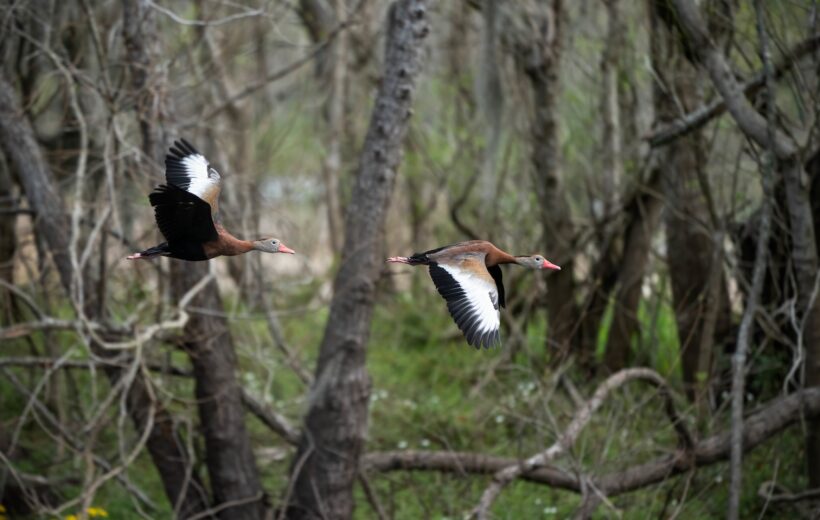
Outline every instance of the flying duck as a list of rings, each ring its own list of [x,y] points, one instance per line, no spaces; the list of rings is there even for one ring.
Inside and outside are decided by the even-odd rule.
[[[184,139],[179,139],[170,149],[165,159],[167,184],[158,186],[149,196],[149,201],[154,210],[156,223],[166,242],[126,257],[130,260],[147,259],[161,256],[190,261],[204,261],[220,256],[235,256],[254,250],[269,253],[296,253],[276,238],[262,238],[250,241],[237,238],[224,229],[218,217],[218,199],[221,188],[221,177],[204,156]]]
[[[550,262],[540,255],[514,256],[501,250],[488,241],[474,240],[451,245],[406,257],[389,257],[386,262],[413,265],[427,265],[432,279],[440,295],[446,300],[449,312],[469,344],[477,348],[500,345],[500,308],[505,307],[505,295],[500,264],[515,264],[532,269],[547,269],[560,270],[560,267]]]

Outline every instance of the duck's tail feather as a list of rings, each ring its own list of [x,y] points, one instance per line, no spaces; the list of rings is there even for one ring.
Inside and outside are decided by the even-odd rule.
[[[170,254],[170,250],[167,242],[163,242],[163,243],[140,252],[130,255],[126,258],[130,260],[141,259],[149,259],[158,256],[166,256]]]

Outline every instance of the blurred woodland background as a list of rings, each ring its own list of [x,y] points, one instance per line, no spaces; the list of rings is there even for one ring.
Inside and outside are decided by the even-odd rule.
[[[820,34],[816,0],[451,0],[446,2],[358,0],[4,0],[0,13],[0,518],[465,518],[817,518],[820,502],[820,304],[817,300],[820,229]],[[123,257],[160,241],[146,195],[162,180],[164,153],[179,136],[190,140],[223,174],[221,213],[226,226],[241,237],[277,236],[299,255],[250,255],[198,263],[175,261],[127,262]],[[383,260],[471,238],[487,239],[513,254],[541,253],[564,269],[549,273],[506,268],[507,308],[502,314],[503,348],[477,351],[467,346],[423,269],[386,266]]]

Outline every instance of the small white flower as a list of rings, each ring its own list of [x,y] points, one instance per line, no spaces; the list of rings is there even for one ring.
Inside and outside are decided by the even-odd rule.
[[[557,514],[558,510],[559,509],[555,506],[548,506],[543,509],[543,513],[546,515],[553,515]]]
[[[723,479],[723,476],[720,474],[718,474],[715,478],[715,482],[719,484],[722,483]]]
[[[403,440],[401,440],[397,445],[399,449],[403,450],[407,448],[408,446],[408,445],[407,441]]]
[[[536,506],[537,505],[541,505],[542,503],[542,499],[540,498],[536,498],[534,502]]]
[[[426,439],[422,439],[420,443],[422,447],[426,448],[430,446],[430,442],[429,440],[425,438]]]
[[[495,416],[495,421],[497,424],[501,424],[503,423],[505,419],[503,415],[500,414]]]
[[[517,390],[518,388],[519,393],[526,397],[530,395],[536,389],[536,384],[532,381],[525,381],[527,382],[522,382],[517,385]]]

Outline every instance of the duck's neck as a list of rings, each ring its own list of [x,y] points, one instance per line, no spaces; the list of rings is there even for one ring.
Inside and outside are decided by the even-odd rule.
[[[489,251],[486,257],[485,265],[491,266],[500,264],[504,264],[517,263],[517,258],[495,247]]]
[[[223,255],[228,256],[234,256],[246,253],[257,248],[253,241],[245,240],[237,238],[226,232],[222,235],[223,249]]]
[[[515,256],[514,259],[514,263],[526,267],[530,267],[530,264],[527,262],[532,258],[528,256]]]

